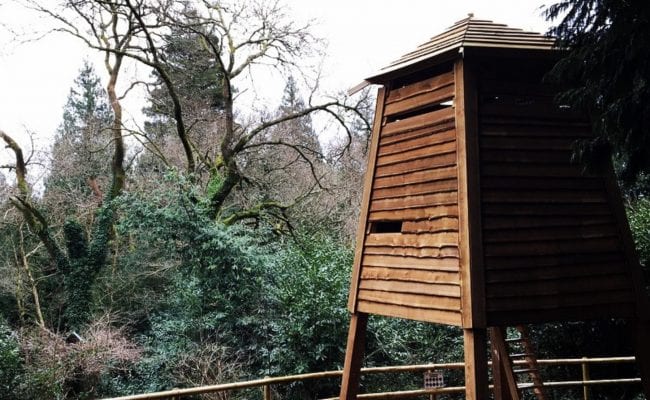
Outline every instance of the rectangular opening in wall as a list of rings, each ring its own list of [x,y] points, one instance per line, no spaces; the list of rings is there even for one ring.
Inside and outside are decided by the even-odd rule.
[[[370,229],[370,233],[400,233],[402,229],[402,221],[376,221],[371,223]]]

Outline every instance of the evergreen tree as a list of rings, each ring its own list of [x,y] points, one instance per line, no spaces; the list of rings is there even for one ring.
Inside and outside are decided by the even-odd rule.
[[[560,38],[559,46],[569,50],[565,58],[559,62],[551,76],[569,88],[562,97],[562,101],[589,113],[598,135],[581,146],[580,153],[586,161],[596,165],[613,154],[617,160],[616,164],[624,181],[631,183],[641,174],[650,172],[650,51],[650,2],[643,0],[620,1],[616,0],[563,0],[546,9],[547,19],[559,21],[550,33]]]
[[[102,184],[106,184],[110,171],[110,127],[112,116],[106,93],[92,65],[85,61],[70,91],[63,113],[63,120],[58,129],[52,148],[51,172],[46,181],[46,200],[56,203],[58,211],[62,211],[59,207],[63,205],[66,214],[75,212],[80,201],[88,200],[89,195],[101,199]]]

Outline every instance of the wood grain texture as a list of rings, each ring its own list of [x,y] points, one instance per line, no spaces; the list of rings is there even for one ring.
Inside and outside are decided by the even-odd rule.
[[[481,159],[481,191],[488,319],[490,323],[547,318],[551,321],[583,318],[578,310],[582,307],[584,315],[606,317],[629,314],[629,310],[620,311],[611,305],[632,305],[632,284],[626,271],[626,258],[617,219],[613,213],[612,204],[621,201],[611,196],[602,175],[585,172],[582,166],[573,163],[571,154],[577,140],[590,137],[591,131],[583,119],[570,109],[560,109],[552,103],[553,89],[531,82],[520,85],[496,80],[489,80],[481,85],[481,102],[479,119]]]
[[[368,315],[364,313],[356,313],[351,315],[347,344],[340,394],[340,400],[353,400],[357,398],[359,388],[360,372],[363,361],[363,357],[365,350],[365,341],[367,326]]]
[[[408,281],[381,280],[361,279],[360,288],[369,290],[396,293],[405,293],[434,296],[460,298],[460,285],[455,285],[431,284]]]
[[[387,92],[383,120],[387,122],[380,127],[371,191],[365,203],[368,218],[365,227],[358,282],[357,303],[360,311],[434,322],[459,324],[460,311],[458,179],[455,116],[452,106],[431,110],[428,105],[444,100],[450,100],[455,96],[454,75],[450,71],[436,76],[429,77]],[[400,232],[377,232],[379,223],[399,222]]]
[[[378,91],[376,108],[368,157],[368,162],[364,180],[364,185],[356,239],[355,254],[352,271],[348,303],[348,308],[352,313],[356,313],[356,300],[359,280],[363,255],[363,250],[369,215],[370,194],[372,190],[372,185],[375,173],[375,166],[378,146],[383,117],[383,110],[386,93],[386,88],[382,87]]]
[[[432,182],[442,180],[457,179],[458,174],[456,165],[447,167],[429,168],[420,171],[408,172],[401,175],[382,178],[376,178],[375,183],[375,188],[395,187],[426,182]]]
[[[453,70],[433,77],[399,88],[392,90],[387,97],[387,104],[391,104],[420,95],[424,93],[429,93],[444,87],[453,86],[454,82]]]
[[[390,116],[402,113],[406,111],[411,111],[423,108],[433,104],[438,104],[450,100],[454,97],[454,90],[453,81],[446,86],[444,86],[431,90],[420,92],[391,103],[386,106],[386,115]]]
[[[397,256],[398,251],[394,252],[395,255],[385,255],[385,253],[377,254],[370,251],[365,253],[363,265],[365,267],[369,266],[378,267],[388,267],[398,269],[423,270],[430,271],[446,271],[458,273],[459,269],[459,263],[458,259],[454,257],[444,258],[438,258],[432,257],[424,258],[412,257],[401,255]]]
[[[383,267],[365,266],[362,272],[362,279],[375,280],[387,280],[442,284],[445,285],[460,285],[459,278],[457,271],[450,272],[412,269],[405,269],[389,267]]]
[[[390,155],[404,153],[405,151],[423,148],[455,141],[456,132],[451,125],[449,129],[439,132],[433,132],[430,130],[425,130],[407,133],[407,134],[396,135],[392,137],[380,139],[379,150],[378,154],[380,157]]]
[[[413,117],[387,123],[382,132],[382,136],[388,136],[423,128],[427,127],[431,127],[454,120],[454,109],[451,107],[447,107],[442,109],[424,113]]]
[[[428,182],[411,184],[405,184],[397,186],[384,188],[374,188],[371,198],[373,200],[394,198],[410,196],[424,194],[428,194],[444,192],[456,192],[458,184],[456,178],[450,179],[441,179]]]
[[[359,289],[359,299],[365,301],[403,306],[408,307],[449,311],[460,311],[460,299],[458,298],[441,296],[391,292],[374,290]]]
[[[485,289],[483,259],[479,170],[478,110],[475,75],[463,60],[458,60],[454,65],[454,70],[456,85],[455,111],[456,129],[458,135],[457,160],[459,175],[459,188],[458,193],[459,211],[460,267],[462,287],[462,312],[463,326],[466,332],[470,332],[478,328],[482,329],[486,327],[485,303]],[[482,383],[477,381],[471,384],[478,385],[482,387]],[[467,396],[471,394],[470,386],[468,386]]]
[[[381,211],[370,212],[369,217],[370,221],[395,220],[423,220],[449,216],[458,216],[458,206],[455,204],[451,205],[431,206],[405,209],[401,210]]]
[[[464,349],[465,375],[465,383],[466,391],[465,396],[467,400],[484,400],[489,398],[487,350],[487,330],[483,328],[479,329],[463,329]]]
[[[430,263],[422,259],[437,258],[435,259],[448,258],[459,259],[459,251],[457,245],[437,245],[433,244],[427,247],[413,247],[391,246],[367,246],[364,250],[364,254],[368,256],[368,265],[372,259],[371,255],[377,255],[393,257],[402,257],[405,264],[415,263],[413,259],[422,263]],[[396,258],[385,261],[399,264]]]
[[[367,313],[415,320],[419,321],[440,323],[457,326],[461,326],[461,320],[459,312],[440,310],[419,308],[411,306],[402,306],[393,304],[379,303],[363,300],[359,300],[358,309]]]

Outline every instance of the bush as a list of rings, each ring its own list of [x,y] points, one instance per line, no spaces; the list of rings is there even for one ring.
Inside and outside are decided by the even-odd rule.
[[[18,391],[18,387],[23,370],[23,361],[20,355],[20,348],[16,333],[10,330],[4,321],[0,319],[0,400],[9,399]]]

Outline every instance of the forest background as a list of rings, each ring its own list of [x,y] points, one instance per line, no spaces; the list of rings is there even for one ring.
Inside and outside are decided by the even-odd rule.
[[[73,81],[50,152],[43,154],[18,144],[12,132],[0,131],[0,136],[11,156],[0,178],[0,399],[84,399],[341,368],[349,314],[345,308],[373,105],[373,93],[324,95],[320,90],[318,69],[304,65],[322,50],[310,27],[291,20],[281,3],[260,1],[239,2],[144,0],[61,1],[55,4],[24,0],[23,4],[53,20],[58,30],[74,37],[104,56],[101,71],[86,61]],[[546,16],[556,23],[552,31],[572,50],[548,77],[569,85],[563,99],[588,112],[598,129],[595,139],[576,144],[576,156],[590,169],[613,157],[626,199],[639,254],[645,266],[650,256],[650,204],[647,199],[648,152],[650,49],[649,6],[643,2],[611,2],[571,0],[546,8]],[[462,359],[462,334],[456,328],[387,318],[370,320],[366,365],[381,365],[455,361]],[[533,327],[542,356],[630,355],[621,320],[588,323],[555,324]],[[244,113],[237,107],[246,92],[237,82],[258,68],[275,70],[285,81],[278,107],[257,107],[255,113]],[[275,389],[282,398],[319,398],[336,394],[337,380],[308,385],[296,384]],[[134,87],[147,93],[142,125],[125,124],[124,96]],[[375,390],[417,387],[420,379],[398,378],[364,380],[364,388]],[[639,394],[635,387],[619,387],[594,394],[603,398],[634,398]],[[123,70],[132,61],[152,71],[144,80],[135,80]],[[259,398],[260,392],[241,392],[232,398]],[[321,131],[337,132],[324,142]],[[569,391],[555,398],[573,398]],[[463,377],[450,375],[450,383]]]

